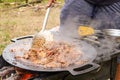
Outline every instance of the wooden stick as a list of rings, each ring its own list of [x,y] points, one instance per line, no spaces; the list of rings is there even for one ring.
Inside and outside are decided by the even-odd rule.
[[[115,80],[120,80],[120,63],[119,64],[118,62],[117,67],[116,73]]]
[[[2,68],[0,71],[0,76],[3,77],[7,74],[15,70],[14,67],[7,67],[9,68],[4,69],[6,68]],[[2,71],[2,69],[3,69],[3,70]]]

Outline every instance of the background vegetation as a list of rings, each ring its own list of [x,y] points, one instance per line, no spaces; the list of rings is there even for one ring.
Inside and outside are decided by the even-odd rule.
[[[14,7],[24,4],[25,4],[25,0],[0,0],[1,4],[0,2],[0,55],[4,49],[7,45],[11,43],[10,40],[13,38],[27,35],[31,35],[31,34],[33,35],[41,30],[41,28],[44,18],[46,10],[46,9],[42,8],[47,4],[47,0],[42,0],[42,2],[41,3],[37,3],[33,5],[31,4],[17,8]],[[51,10],[49,17],[48,23],[47,25],[47,29],[53,28],[54,27],[59,26],[59,17],[61,8],[63,5],[63,0],[59,0],[57,1],[58,3],[54,5],[54,6]],[[17,3],[20,2],[20,4],[14,4]],[[28,1],[30,2],[33,0],[29,1],[31,0]]]

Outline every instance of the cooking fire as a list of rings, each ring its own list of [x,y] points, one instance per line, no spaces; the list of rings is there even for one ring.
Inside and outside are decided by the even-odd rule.
[[[33,77],[34,75],[34,77],[37,76],[37,73],[34,73],[34,74],[30,71],[29,71],[15,67],[9,66],[5,67],[4,66],[1,70],[0,68],[1,73],[0,71],[0,75],[2,79],[3,80],[27,80]]]

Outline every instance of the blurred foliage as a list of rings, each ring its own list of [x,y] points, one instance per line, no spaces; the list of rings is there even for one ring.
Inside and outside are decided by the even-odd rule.
[[[26,1],[29,1],[30,2],[30,1],[35,1],[35,0],[0,0],[0,2],[26,2]],[[48,0],[40,0],[44,2],[48,1]],[[56,1],[63,1],[63,0],[56,0]],[[37,1],[37,0],[36,0]]]
[[[41,1],[42,4],[47,4],[48,0],[0,0],[0,10],[7,9],[11,7],[14,7],[20,5],[25,5],[23,4],[31,2],[35,1]],[[64,0],[56,0],[57,3],[64,3]],[[38,2],[38,3],[39,3],[40,2]],[[34,4],[33,3],[33,5],[34,5]]]
[[[0,1],[5,2],[22,2],[27,0],[0,0]]]
[[[10,43],[10,39],[14,38],[15,37],[26,35],[32,33],[30,34],[34,34],[35,32],[40,30],[40,26],[42,26],[43,21],[45,12],[44,8],[42,11],[42,9],[37,11],[35,11],[36,9],[37,8],[32,6],[28,7],[24,7],[13,9],[11,9],[7,11],[8,8],[14,7],[19,5],[18,3],[23,4],[27,1],[25,0],[0,0],[0,54],[1,54],[4,48]],[[51,10],[51,15],[49,21],[49,23],[47,27],[51,28],[51,27],[59,25],[59,13],[61,12],[59,12],[62,5],[57,6],[59,7],[55,7],[55,10],[54,8],[52,12]],[[42,2],[40,3],[40,7],[41,6],[47,3],[48,0],[42,0]],[[63,0],[55,0],[58,2],[62,3],[65,1]],[[28,0],[29,2],[34,1],[36,0]],[[2,10],[6,10],[2,12],[1,12]],[[17,4],[13,4],[13,3],[17,3]]]

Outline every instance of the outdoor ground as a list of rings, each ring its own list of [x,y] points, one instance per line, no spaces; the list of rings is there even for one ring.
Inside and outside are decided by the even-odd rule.
[[[28,35],[34,34],[40,31],[41,29],[45,14],[46,10],[47,9],[41,9],[37,10],[37,9],[43,7],[41,6],[46,6],[40,3],[38,4],[33,5],[35,6],[30,5],[30,6],[18,8],[16,9],[12,9],[8,10],[11,6],[8,5],[6,8],[6,5],[3,9],[3,7],[0,7],[0,54],[1,54],[5,47],[9,44],[10,44],[10,39],[17,37]],[[51,9],[48,22],[47,27],[47,29],[49,29],[53,27],[59,26],[59,18],[60,12],[62,5],[57,5]]]

